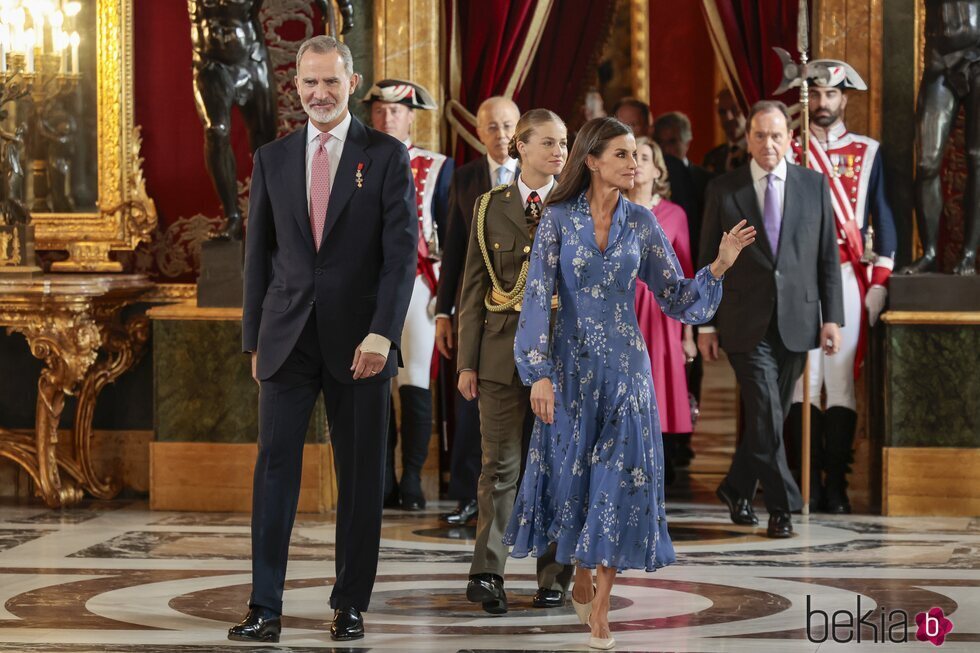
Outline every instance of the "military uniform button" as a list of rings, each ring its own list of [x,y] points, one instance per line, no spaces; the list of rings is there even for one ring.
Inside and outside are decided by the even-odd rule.
[[[500,246],[500,244],[498,243],[494,243],[494,248],[495,250],[499,250]]]
[[[523,252],[526,254],[530,252],[531,250],[530,246],[526,246],[523,248]]]

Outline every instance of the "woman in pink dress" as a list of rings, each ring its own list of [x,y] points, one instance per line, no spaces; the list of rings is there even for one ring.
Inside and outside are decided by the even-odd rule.
[[[674,476],[673,454],[677,445],[677,435],[692,433],[692,425],[685,366],[697,353],[692,327],[666,317],[655,300],[646,284],[637,279],[635,300],[639,327],[647,344],[657,401],[657,408],[662,427],[665,459],[665,482],[670,485]],[[686,277],[693,277],[693,270],[687,216],[682,208],[666,199],[670,193],[666,167],[660,147],[647,137],[637,138],[637,164],[634,187],[628,196],[630,200],[651,210],[672,245]]]

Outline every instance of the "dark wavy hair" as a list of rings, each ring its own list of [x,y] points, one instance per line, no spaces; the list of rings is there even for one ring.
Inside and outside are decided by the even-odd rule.
[[[577,134],[566,164],[555,188],[548,197],[547,204],[555,204],[575,198],[591,184],[591,173],[585,161],[588,155],[600,157],[607,147],[610,140],[619,136],[632,134],[632,130],[622,122],[612,117],[599,117],[586,122]]]

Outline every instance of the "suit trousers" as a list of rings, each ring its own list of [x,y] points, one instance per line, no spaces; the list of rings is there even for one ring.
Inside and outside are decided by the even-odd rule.
[[[525,386],[515,374],[511,384],[504,384],[483,380],[479,381],[479,402],[482,442],[482,468],[478,485],[479,514],[474,555],[470,571],[471,575],[489,573],[503,577],[509,549],[503,542],[503,535],[510,519],[534,421],[534,415],[530,407],[530,388]],[[547,553],[537,559],[537,578],[539,587],[563,591],[567,590],[574,568],[556,561],[554,545]]]
[[[807,353],[788,351],[780,336],[774,313],[765,336],[750,352],[727,354],[740,386],[742,403],[745,413],[745,430],[724,483],[733,488],[739,497],[753,500],[757,484],[761,482],[767,511],[795,511],[802,508],[801,493],[788,467],[783,439],[783,424],[790,407],[794,388],[804,369]]]
[[[481,466],[481,435],[479,405],[478,401],[466,401],[458,391],[456,385],[455,358],[449,364],[443,366],[447,388],[447,395],[454,397],[455,423],[450,461],[450,476],[448,490],[448,498],[460,501],[476,500]]]
[[[289,543],[299,496],[304,442],[317,395],[323,394],[334,456],[338,493],[335,556],[336,578],[330,598],[330,608],[367,610],[376,576],[381,532],[383,475],[386,431],[389,417],[390,379],[351,384],[337,382],[329,373],[322,357],[314,311],[280,370],[260,384],[258,453],[254,475],[252,521],[252,559],[253,585],[249,604],[281,612]]]

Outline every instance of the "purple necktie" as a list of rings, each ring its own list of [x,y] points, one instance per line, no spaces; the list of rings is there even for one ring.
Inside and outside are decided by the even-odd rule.
[[[780,232],[781,214],[779,191],[776,186],[777,177],[771,173],[767,175],[767,184],[764,201],[763,219],[763,223],[774,257],[778,256],[779,236]]]

